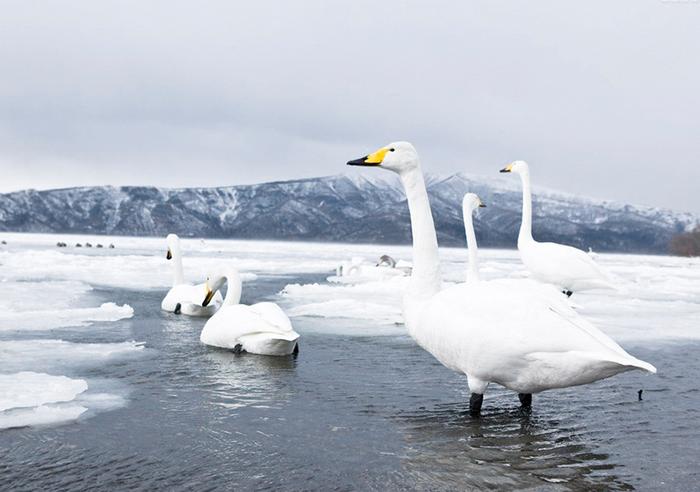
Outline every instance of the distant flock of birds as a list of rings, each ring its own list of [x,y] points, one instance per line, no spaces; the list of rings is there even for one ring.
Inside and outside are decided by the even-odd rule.
[[[63,248],[68,247],[68,243],[61,241],[60,241],[56,243],[56,247]],[[90,242],[85,242],[84,247],[88,248],[92,248],[93,246]],[[82,248],[84,244],[80,243],[76,243],[74,247],[77,248]],[[102,244],[98,243],[95,246],[95,247],[99,249],[104,247]],[[114,249],[115,248],[114,244],[110,243],[107,247],[110,249]]]
[[[531,409],[532,394],[546,390],[586,384],[634,369],[655,373],[655,367],[630,355],[614,341],[573,309],[568,299],[573,293],[590,289],[618,288],[587,252],[561,244],[536,241],[532,235],[532,204],[528,163],[521,161],[510,162],[501,172],[518,174],[521,178],[523,195],[522,221],[517,244],[523,263],[530,273],[529,279],[501,279],[486,281],[480,279],[477,258],[477,244],[472,218],[474,210],[486,206],[476,194],[466,193],[462,205],[470,266],[464,283],[442,286],[436,233],[419,157],[414,147],[409,142],[395,142],[359,159],[348,161],[348,165],[382,168],[398,174],[407,197],[413,240],[413,262],[400,264],[385,255],[376,265],[364,266],[355,261],[337,268],[337,275],[354,275],[362,268],[393,270],[399,275],[410,275],[409,285],[404,295],[403,313],[408,332],[416,342],[448,368],[466,375],[471,393],[469,408],[472,415],[480,415],[484,394],[489,384],[496,383],[517,392],[522,408]],[[295,332],[289,319],[278,305],[267,301],[247,306],[240,303],[242,284],[238,271],[233,267],[220,272],[198,285],[190,285],[184,282],[180,244],[177,235],[167,236],[167,257],[174,263],[174,284],[161,303],[162,310],[193,316],[209,317],[199,339],[207,345],[265,355],[288,355],[299,351],[299,334]],[[228,287],[224,298],[220,292],[225,283]]]

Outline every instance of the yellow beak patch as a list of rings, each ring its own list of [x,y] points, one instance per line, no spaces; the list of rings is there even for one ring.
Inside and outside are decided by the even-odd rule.
[[[367,164],[373,164],[378,165],[382,163],[386,154],[390,150],[387,148],[382,148],[367,156],[364,162]]]

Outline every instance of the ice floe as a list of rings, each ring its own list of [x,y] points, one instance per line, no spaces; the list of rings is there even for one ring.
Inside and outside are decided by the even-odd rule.
[[[132,317],[134,313],[133,308],[126,304],[120,306],[112,302],[108,302],[96,307],[23,311],[0,312],[0,331],[37,331],[71,327],[72,328],[89,326],[96,322],[103,322],[116,321]]]
[[[0,374],[0,429],[24,426],[51,424],[76,419],[88,408],[77,404],[64,404],[74,400],[80,394],[89,389],[86,381],[82,379],[72,379],[65,376],[58,376],[34,372],[24,371],[19,373],[9,374]]]
[[[113,360],[142,355],[146,350],[143,343],[132,341],[112,343],[77,343],[56,339],[24,339],[20,340],[0,340],[0,360],[2,360],[2,371],[17,370],[30,366],[34,369],[48,370],[92,366]]]

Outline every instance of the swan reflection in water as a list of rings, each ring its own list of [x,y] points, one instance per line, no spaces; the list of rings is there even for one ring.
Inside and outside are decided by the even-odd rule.
[[[211,395],[210,401],[217,405],[230,409],[236,409],[244,407],[267,408],[279,408],[289,401],[292,392],[289,384],[294,375],[297,363],[296,355],[282,356],[263,356],[244,353],[237,354],[230,350],[206,347],[204,357],[204,369],[207,373],[205,388]]]
[[[443,488],[506,489],[539,488],[587,490],[630,490],[635,488],[612,472],[617,466],[610,462],[609,455],[595,450],[596,444],[583,424],[558,412],[557,418],[532,414],[522,409],[513,407],[506,410],[488,409],[481,418],[471,417],[465,403],[438,404],[433,408],[401,413],[394,418],[401,428],[407,451],[402,458],[404,470],[418,486]],[[505,391],[498,398],[509,401]]]

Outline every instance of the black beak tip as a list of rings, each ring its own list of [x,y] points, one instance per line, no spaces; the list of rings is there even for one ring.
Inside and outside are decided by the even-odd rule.
[[[481,208],[486,208],[486,205],[482,203],[478,206]]]
[[[346,165],[355,166],[362,166],[366,165],[365,160],[366,162],[367,156],[353,160],[348,161]]]
[[[499,171],[501,173],[509,173],[510,171],[508,169],[504,168]]]

